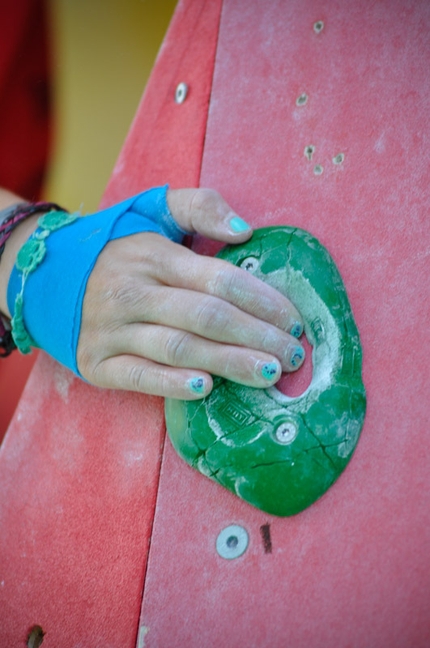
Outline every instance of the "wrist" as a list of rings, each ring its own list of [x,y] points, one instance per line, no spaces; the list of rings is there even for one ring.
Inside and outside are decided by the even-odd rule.
[[[65,211],[55,203],[38,202],[32,203],[19,201],[12,202],[18,196],[0,189],[0,309],[0,313],[9,317],[10,313],[7,303],[7,285],[19,250],[28,238],[37,227],[37,218],[49,211]]]
[[[8,280],[7,291],[8,314],[12,316],[12,336],[21,353],[28,353],[33,346],[41,348],[76,374],[80,375],[77,363],[77,348],[80,334],[83,302],[88,280],[100,254],[111,240],[126,237],[143,232],[153,232],[178,241],[183,234],[173,222],[165,199],[166,187],[158,187],[143,192],[107,209],[88,216],[70,215],[65,220],[59,213],[57,222],[54,213],[38,219],[39,226],[16,254],[15,248],[11,253],[14,264]]]
[[[37,229],[37,221],[41,213],[33,215],[19,223],[8,239],[1,257],[0,266],[0,312],[10,318],[10,313],[7,304],[7,288],[9,279],[16,260],[17,255],[20,249],[33,232]]]
[[[18,204],[28,204],[28,201],[17,195],[4,189],[0,189],[0,213],[5,210]],[[0,215],[0,225],[3,220]]]

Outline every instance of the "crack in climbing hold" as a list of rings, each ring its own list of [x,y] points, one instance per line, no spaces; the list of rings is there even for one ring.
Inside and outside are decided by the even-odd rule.
[[[300,512],[321,497],[345,469],[357,444],[365,416],[366,398],[361,374],[362,354],[359,336],[343,282],[333,260],[325,248],[308,232],[295,228],[278,226],[256,230],[251,240],[243,244],[224,248],[218,256],[243,268],[252,259],[252,273],[285,294],[299,308],[305,323],[305,333],[312,348],[313,375],[309,387],[299,397],[290,397],[280,392],[275,386],[265,390],[246,387],[218,377],[214,379],[214,391],[202,400],[186,401],[167,399],[165,409],[168,434],[178,454],[192,466],[253,505],[269,513],[280,516],[289,516]]]

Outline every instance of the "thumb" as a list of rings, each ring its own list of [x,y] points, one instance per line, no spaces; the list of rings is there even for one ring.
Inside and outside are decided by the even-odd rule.
[[[169,189],[167,193],[167,202],[172,215],[180,227],[190,233],[198,233],[208,238],[229,243],[241,243],[249,239],[252,234],[252,227],[233,211],[217,191],[210,189],[181,189],[175,190]]]

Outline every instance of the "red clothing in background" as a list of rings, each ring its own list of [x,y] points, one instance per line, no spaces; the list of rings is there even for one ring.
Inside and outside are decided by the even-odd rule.
[[[30,200],[38,199],[41,191],[48,156],[50,136],[50,102],[48,46],[46,13],[44,0],[0,0],[0,187],[7,188]],[[0,360],[0,442],[18,402],[22,390],[36,355],[24,356],[15,351],[10,357]]]
[[[41,190],[48,154],[50,133],[49,70],[47,38],[47,24],[44,0],[0,0],[0,186],[10,189],[31,200],[38,197]]]

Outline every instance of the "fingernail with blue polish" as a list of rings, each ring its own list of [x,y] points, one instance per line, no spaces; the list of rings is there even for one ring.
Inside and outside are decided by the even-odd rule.
[[[244,232],[251,229],[249,225],[243,219],[238,216],[234,216],[230,221],[230,227],[235,233],[239,233]]]
[[[297,338],[298,338],[302,335],[303,331],[303,325],[299,322],[295,322],[292,327],[290,333],[293,336]]]
[[[273,362],[269,363],[265,363],[261,369],[261,374],[265,380],[270,381],[272,381],[279,372],[279,366],[276,362]]]
[[[190,389],[193,393],[198,394],[200,395],[204,393],[205,389],[205,383],[204,378],[200,377],[196,377],[189,380],[188,383]]]
[[[293,347],[292,352],[290,356],[290,364],[294,367],[298,367],[302,364],[305,357],[305,352],[303,348],[298,346],[294,346],[296,347]]]

